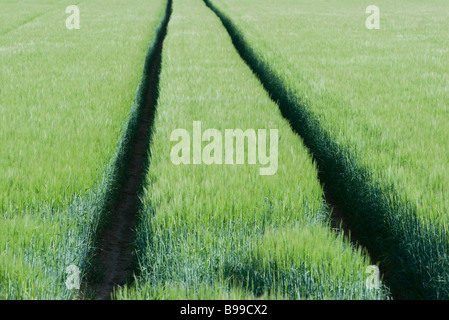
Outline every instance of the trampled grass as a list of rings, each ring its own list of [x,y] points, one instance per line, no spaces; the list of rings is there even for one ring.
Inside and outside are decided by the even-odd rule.
[[[164,9],[164,1],[155,1],[150,4],[135,0],[131,1],[113,0],[106,7],[103,1],[85,1],[79,3],[81,26],[79,30],[66,30],[66,6],[74,4],[67,1],[43,1],[40,6],[34,5],[26,12],[28,1],[10,1],[2,4],[2,14],[13,15],[11,19],[2,20],[0,35],[0,154],[0,298],[13,299],[49,299],[72,298],[76,291],[69,291],[64,282],[68,276],[64,270],[71,264],[78,266],[84,274],[88,265],[87,257],[103,205],[109,195],[107,188],[114,173],[112,166],[117,150],[117,145],[127,120],[140,79],[147,49]]]
[[[441,27],[449,17],[446,3],[438,0],[428,2],[412,1],[391,2],[379,1],[374,4],[380,8],[381,30],[367,30],[365,26],[367,4],[354,1],[277,1],[273,3],[255,0],[248,1],[212,0],[217,7],[229,16],[258,56],[264,61],[286,89],[294,94],[320,121],[321,126],[356,159],[359,167],[369,171],[371,181],[378,183],[390,199],[390,206],[396,216],[390,220],[395,222],[377,221],[382,227],[375,226],[392,235],[392,239],[385,238],[378,243],[378,249],[389,248],[393,251],[379,253],[394,261],[398,272],[408,273],[414,284],[397,283],[404,288],[411,286],[415,291],[408,293],[415,297],[428,298],[447,298],[449,281],[446,269],[447,255],[447,209],[449,205],[447,184],[449,159],[447,145],[448,132],[445,128],[448,112],[448,40]],[[368,221],[365,217],[353,216],[353,222]],[[367,225],[359,230],[369,231],[374,226]],[[378,211],[384,205],[380,200],[377,204]],[[418,222],[410,218],[416,213]],[[397,253],[403,256],[399,259],[393,258]]]
[[[116,297],[120,299],[247,299],[256,298],[301,299],[377,299],[385,297],[385,289],[371,290],[366,287],[366,268],[370,263],[365,254],[328,228],[327,212],[322,199],[322,190],[317,179],[317,171],[309,155],[260,84],[238,55],[219,20],[200,0],[175,1],[163,49],[159,99],[153,132],[148,183],[136,233],[136,244],[139,266],[135,286],[116,290]],[[173,164],[170,157],[172,147],[177,143],[169,141],[172,132],[177,129],[186,129],[192,137],[194,121],[201,121],[202,134],[206,129],[215,129],[224,133],[226,129],[277,129],[279,134],[279,146],[278,171],[273,175],[259,175],[260,164],[231,165],[227,164]]]

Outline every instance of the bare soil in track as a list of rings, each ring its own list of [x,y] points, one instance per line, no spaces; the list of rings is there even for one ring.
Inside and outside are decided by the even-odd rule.
[[[272,73],[258,56],[255,54],[237,29],[224,14],[220,13],[212,3],[208,0],[203,0],[208,8],[212,10],[222,22],[229,35],[232,40],[234,46],[242,59],[252,71],[259,80],[266,91],[272,99],[274,103],[278,105],[282,115],[290,124],[293,131],[297,134],[305,141],[304,131],[298,130],[298,124],[293,124],[295,122],[290,113],[291,109],[291,100],[288,99],[289,94],[287,89],[280,89],[285,86],[280,82],[269,78]],[[321,174],[318,174],[318,179],[323,187],[324,195],[323,199],[326,203],[331,212],[330,215],[331,228],[336,232],[343,234],[355,247],[360,247],[370,258],[371,262],[376,262],[368,247],[362,245],[357,234],[354,231],[347,219],[348,215],[344,206],[326,185],[325,180]],[[313,144],[305,142],[305,146],[310,152],[320,171],[320,165],[314,155],[314,148]],[[386,274],[385,267],[380,270],[381,276]]]
[[[332,230],[341,234],[352,243],[355,247],[359,247],[364,248],[360,243],[357,235],[352,230],[351,226],[345,218],[345,214],[344,210],[340,207],[338,203],[326,187],[324,184],[323,187],[324,199],[330,211],[330,221]],[[373,260],[368,250],[365,250],[365,252],[370,258],[372,262]]]
[[[120,188],[118,197],[112,207],[108,221],[99,235],[97,249],[94,255],[97,269],[102,275],[100,279],[87,285],[87,292],[94,294],[93,298],[97,300],[109,300],[115,286],[122,286],[132,281],[135,259],[133,243],[135,236],[134,230],[140,205],[139,197],[142,192],[149,160],[149,148],[152,126],[157,102],[159,75],[161,61],[162,47],[171,10],[171,6],[167,18],[162,27],[160,39],[154,56],[149,67],[143,72],[147,72],[148,84],[143,106],[141,110],[136,137],[125,172],[125,179]]]
[[[109,299],[115,285],[121,286],[130,280],[133,271],[134,251],[132,244],[134,237],[133,227],[135,226],[139,205],[139,193],[145,171],[145,159],[147,158],[148,142],[148,133],[150,126],[150,120],[154,111],[151,106],[145,106],[139,126],[138,135],[133,151],[133,156],[127,169],[127,177],[123,187],[120,191],[120,197],[113,208],[110,221],[100,236],[101,241],[98,249],[98,253],[101,269],[104,273],[103,278],[96,288],[96,299],[104,300]]]

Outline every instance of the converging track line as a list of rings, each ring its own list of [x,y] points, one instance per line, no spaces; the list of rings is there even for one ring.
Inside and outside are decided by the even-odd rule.
[[[94,269],[99,270],[102,275],[99,279],[87,284],[87,295],[92,294],[96,300],[106,300],[110,299],[115,286],[122,286],[132,281],[135,258],[133,243],[135,236],[133,231],[141,204],[139,197],[143,194],[143,186],[149,163],[149,149],[152,128],[158,97],[158,88],[162,49],[172,8],[172,0],[168,0],[165,12],[155,35],[155,41],[150,48],[144,68],[138,100],[138,110],[135,118],[131,117],[129,121],[138,121],[134,124],[130,124],[131,132],[126,133],[132,137],[128,141],[127,151],[122,160],[126,163],[123,169],[123,179],[111,188],[118,188],[118,196],[113,202],[105,224],[98,236],[98,244],[93,259],[95,264]]]
[[[389,288],[394,299],[427,299],[440,296],[448,287],[441,286],[435,279],[447,279],[447,269],[437,266],[434,261],[447,261],[445,232],[437,226],[422,223],[417,217],[414,207],[401,202],[396,190],[389,190],[387,194],[372,178],[370,172],[360,166],[353,154],[335,141],[308,108],[302,104],[298,97],[288,90],[282,81],[271,69],[270,65],[258,55],[232,20],[209,0],[203,0],[208,8],[218,16],[242,59],[253,72],[274,102],[278,105],[281,112],[292,128],[302,139],[305,145],[310,151],[319,171],[318,176],[324,190],[324,199],[333,211],[331,215],[332,227],[342,227],[344,234],[351,234],[351,240],[366,248],[373,262],[378,263],[384,282]]]

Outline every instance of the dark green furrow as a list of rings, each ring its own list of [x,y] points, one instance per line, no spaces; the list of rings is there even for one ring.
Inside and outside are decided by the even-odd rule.
[[[292,128],[302,139],[311,152],[319,168],[319,178],[328,194],[339,208],[347,225],[360,244],[367,248],[372,259],[379,262],[381,271],[384,276],[384,282],[389,286],[394,298],[399,299],[449,299],[449,255],[448,232],[440,225],[418,219],[415,206],[401,199],[393,186],[384,186],[377,183],[368,170],[360,166],[357,155],[338,144],[321,125],[316,117],[299,98],[289,91],[267,62],[261,59],[231,20],[208,0],[203,1],[221,20],[239,54],[260,80],[266,90],[278,105],[282,114],[289,122]]]
[[[95,291],[98,299],[108,299],[112,289],[109,282],[119,282],[123,284],[131,280],[132,272],[135,268],[135,261],[133,261],[133,238],[132,229],[142,204],[139,197],[143,194],[146,174],[148,170],[150,157],[149,148],[158,96],[158,89],[162,46],[171,12],[172,0],[167,0],[166,7],[149,46],[144,64],[142,78],[135,95],[129,118],[118,146],[109,177],[107,188],[103,201],[100,219],[93,239],[94,245],[90,253],[90,267],[88,271],[88,282],[84,290],[85,297],[90,297]]]

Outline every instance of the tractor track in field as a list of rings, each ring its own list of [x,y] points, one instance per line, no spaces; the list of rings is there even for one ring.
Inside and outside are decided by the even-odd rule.
[[[326,178],[318,166],[318,179],[323,189],[323,199],[328,207],[330,214],[330,227],[335,231],[342,234],[344,236],[356,247],[363,247],[360,243],[358,235],[354,232],[350,222],[346,219],[345,208],[339,204],[340,202],[334,191],[325,184]],[[236,50],[242,59],[261,83],[262,86],[269,95],[272,101],[277,105],[278,105],[284,118],[285,119],[290,122],[289,116],[285,115],[279,102],[273,94],[271,84],[267,83],[268,81],[264,80],[254,66],[257,62],[251,62],[251,57],[248,56],[242,44],[245,40],[242,38],[237,38],[241,36],[238,31],[232,30],[233,27],[226,23],[225,18],[214,6],[209,0],[203,0],[205,4],[221,21],[224,27],[228,33]],[[318,162],[309,145],[305,144],[304,145],[311,153],[314,162]],[[304,137],[296,128],[291,125],[291,129],[302,138]],[[372,257],[369,251],[365,250],[371,259]]]
[[[361,248],[369,257],[371,261],[376,261],[376,257],[369,248],[363,245],[363,241],[360,241],[360,235],[355,232],[347,216],[346,209],[336,193],[334,188],[330,188],[326,183],[329,179],[327,171],[323,171],[320,165],[323,164],[322,159],[317,159],[314,153],[315,149],[309,144],[304,141],[303,133],[293,125],[291,119],[284,109],[279,97],[279,93],[275,92],[277,83],[274,86],[272,81],[267,79],[267,73],[272,76],[271,70],[267,72],[266,65],[263,65],[258,58],[254,58],[255,54],[245,41],[241,34],[228,18],[223,14],[208,0],[203,0],[205,4],[221,21],[224,27],[228,33],[236,50],[242,59],[261,83],[262,87],[266,90],[273,102],[278,105],[283,116],[290,124],[291,129],[300,136],[303,141],[304,145],[310,152],[314,162],[318,165],[318,179],[323,189],[323,200],[326,204],[330,213],[330,228],[336,232],[341,234],[356,247]],[[381,269],[380,274],[381,279],[384,273],[390,273],[389,270]]]
[[[356,153],[338,143],[323,126],[319,119],[297,95],[291,91],[272,69],[270,65],[254,50],[231,19],[208,0],[203,0],[207,7],[215,13],[227,31],[237,52],[258,79],[262,86],[277,105],[283,116],[289,123],[291,128],[302,140],[304,145],[309,151],[318,168],[318,177],[324,192],[323,199],[330,210],[330,218],[331,228],[349,238],[353,245],[362,249],[378,267],[388,297],[401,300],[410,299],[447,299],[449,290],[449,274],[446,267],[448,259],[447,231],[439,224],[434,225],[421,221],[417,215],[416,207],[402,199],[394,185],[382,186],[372,175],[368,168],[361,166]]]
[[[322,183],[322,179],[318,178],[322,186],[323,190],[323,197],[330,210],[330,225],[332,229],[338,233],[340,233],[356,247],[361,247],[359,248],[366,249],[364,251],[369,257],[371,261],[375,261],[373,257],[370,253],[361,243],[357,234],[353,230],[349,221],[345,217],[345,210],[339,204],[332,192],[326,185]]]
[[[172,0],[167,0],[166,11],[160,25],[153,53],[145,64],[143,78],[143,85],[140,111],[138,115],[132,144],[124,158],[127,159],[123,174],[123,181],[119,184],[117,196],[109,210],[107,221],[99,233],[93,260],[95,264],[94,268],[102,275],[97,279],[88,283],[86,290],[87,295],[92,295],[95,300],[109,300],[116,286],[121,286],[131,283],[135,266],[135,256],[133,244],[135,238],[134,229],[141,204],[140,196],[142,195],[144,183],[149,162],[149,150],[151,135],[158,95],[158,88],[163,42],[167,32],[167,27],[171,14]]]

